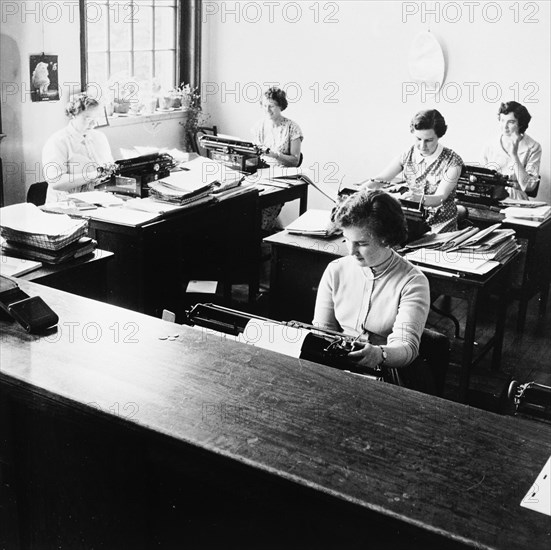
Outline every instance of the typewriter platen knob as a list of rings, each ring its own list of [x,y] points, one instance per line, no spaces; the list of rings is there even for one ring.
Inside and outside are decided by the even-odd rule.
[[[157,163],[156,162],[153,166],[153,171],[158,172],[160,169],[160,165]]]

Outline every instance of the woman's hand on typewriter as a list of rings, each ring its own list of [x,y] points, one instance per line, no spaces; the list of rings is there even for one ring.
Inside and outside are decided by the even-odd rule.
[[[371,369],[375,369],[381,365],[384,361],[382,350],[380,346],[369,344],[371,343],[367,343],[359,350],[350,352],[348,355],[349,358],[355,361],[360,365]],[[354,345],[358,347],[359,342]]]

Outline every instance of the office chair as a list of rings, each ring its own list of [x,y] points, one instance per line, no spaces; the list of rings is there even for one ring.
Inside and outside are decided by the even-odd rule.
[[[443,394],[446,376],[449,365],[450,351],[450,342],[448,337],[434,330],[425,328],[421,337],[419,353],[420,357],[425,360],[431,372],[435,387],[436,395],[441,397]]]
[[[42,182],[34,183],[28,188],[26,202],[34,204],[37,206],[45,205],[48,186],[48,182],[44,181]]]
[[[541,177],[540,177],[535,187],[532,191],[526,192],[527,196],[531,198],[536,198],[538,193]]]
[[[200,146],[199,139],[202,135],[210,135],[217,136],[217,126],[213,125],[212,127],[202,126],[197,127],[194,132],[189,132],[188,136],[189,142],[193,148],[193,152],[205,157],[209,155],[206,149]]]

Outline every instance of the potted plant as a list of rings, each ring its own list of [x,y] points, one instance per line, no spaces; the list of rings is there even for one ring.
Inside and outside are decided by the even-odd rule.
[[[186,151],[193,151],[193,142],[198,126],[205,123],[205,117],[202,111],[202,102],[200,92],[198,88],[192,87],[188,84],[182,83],[178,88],[180,96],[181,106],[182,110],[186,112],[185,122],[183,123],[185,135],[185,143]]]

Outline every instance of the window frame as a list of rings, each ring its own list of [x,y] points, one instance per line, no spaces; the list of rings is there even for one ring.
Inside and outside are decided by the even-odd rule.
[[[179,30],[176,47],[177,65],[175,72],[178,80],[173,84],[188,83],[193,87],[200,87],[201,73],[201,26],[202,0],[189,0],[182,2],[177,2],[178,16],[178,26]],[[88,82],[87,67],[87,31],[85,17],[85,0],[79,0],[80,18],[80,33],[81,91],[85,91]]]

